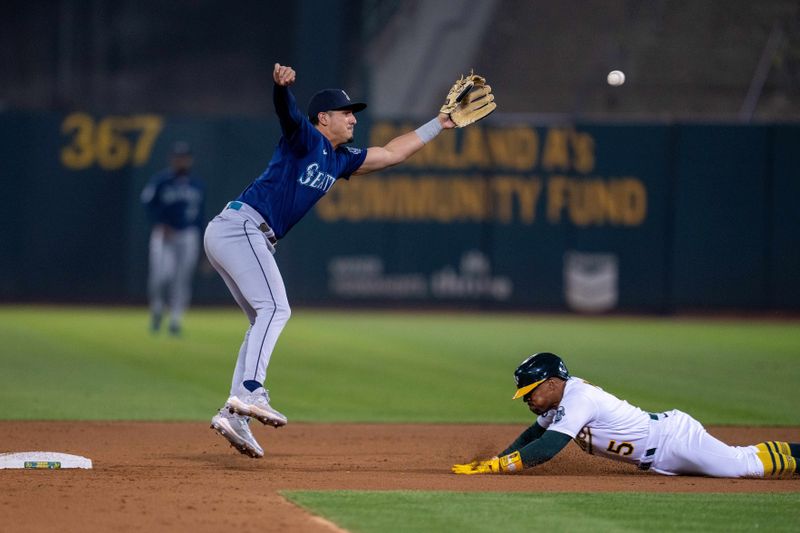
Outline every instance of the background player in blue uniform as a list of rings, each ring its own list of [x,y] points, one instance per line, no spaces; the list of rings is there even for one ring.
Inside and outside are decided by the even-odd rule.
[[[180,140],[174,144],[171,151],[170,166],[154,175],[142,191],[141,200],[148,210],[152,224],[149,248],[149,269],[148,290],[151,318],[151,331],[159,332],[165,308],[165,292],[168,297],[169,309],[169,332],[174,335],[180,334],[183,315],[190,302],[192,281],[199,254],[200,237],[204,220],[205,188],[203,182],[191,173],[193,158],[189,144]]]
[[[290,309],[283,281],[274,257],[277,243],[339,179],[382,169],[402,162],[419,150],[442,130],[456,127],[449,115],[442,113],[418,129],[397,137],[384,146],[365,149],[349,147],[357,121],[355,113],[366,108],[366,104],[352,101],[347,93],[340,89],[326,89],[315,94],[309,104],[307,116],[301,113],[289,88],[297,77],[292,67],[274,64],[274,104],[283,134],[265,171],[208,224],[204,240],[207,257],[223,279],[250,322],[238,355],[228,400],[212,419],[212,427],[242,453],[255,458],[262,457],[264,452],[249,429],[249,417],[276,427],[286,425],[287,418],[271,406],[264,384],[269,361],[278,338],[290,315]]]

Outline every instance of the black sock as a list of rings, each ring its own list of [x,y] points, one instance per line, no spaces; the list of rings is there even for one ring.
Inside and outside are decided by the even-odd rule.
[[[800,460],[800,443],[788,443],[788,444],[790,448],[791,454],[795,459]]]

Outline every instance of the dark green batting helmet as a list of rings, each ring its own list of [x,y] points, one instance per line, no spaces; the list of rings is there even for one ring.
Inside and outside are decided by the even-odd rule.
[[[518,366],[514,373],[517,390],[512,399],[523,397],[532,391],[545,380],[551,377],[558,377],[566,381],[570,376],[565,364],[561,358],[553,353],[545,352],[540,352],[529,357]]]

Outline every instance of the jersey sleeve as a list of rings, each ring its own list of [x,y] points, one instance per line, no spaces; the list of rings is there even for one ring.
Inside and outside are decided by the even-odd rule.
[[[501,456],[509,454],[519,450],[528,444],[534,441],[540,437],[546,432],[536,421],[531,426],[524,431],[505,449],[499,454]]]
[[[345,146],[347,147],[340,147],[336,152],[339,167],[338,178],[347,179],[361,166],[366,158],[367,153],[367,149]]]
[[[550,460],[564,448],[571,439],[567,434],[552,430],[548,430],[543,433],[541,437],[527,444],[519,450],[521,459],[525,467],[532,467]]]
[[[158,173],[151,178],[141,193],[140,200],[145,207],[149,216],[151,223],[159,223],[162,215],[163,206],[160,199],[162,186],[164,182],[163,173]]]
[[[142,204],[149,207],[156,201],[156,194],[158,186],[159,178],[158,180],[159,175],[153,175],[148,181],[146,185],[142,191],[140,196],[140,200]]]
[[[288,87],[276,85],[275,83],[273,91],[273,101],[279,120],[283,134],[287,139],[292,137],[297,130],[301,127],[306,120],[298,108],[294,96]]]
[[[557,431],[573,438],[575,438],[582,429],[593,421],[597,415],[597,408],[595,402],[590,398],[582,394],[576,394],[568,397],[564,397],[558,407],[549,411],[538,418],[537,423],[547,430]]]

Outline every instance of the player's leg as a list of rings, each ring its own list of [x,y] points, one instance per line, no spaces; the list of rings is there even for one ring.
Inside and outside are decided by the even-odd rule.
[[[263,235],[258,233],[249,235],[249,246],[253,252],[253,261],[259,265],[258,269],[241,272],[232,276],[237,286],[249,305],[255,312],[255,317],[246,339],[242,346],[244,363],[243,368],[237,363],[237,367],[243,371],[237,392],[233,383],[234,391],[228,401],[228,406],[240,414],[254,417],[263,423],[278,427],[287,424],[287,418],[270,405],[268,391],[264,388],[269,364],[273,350],[282,331],[290,316],[290,309],[283,281],[274,258],[267,248]]]
[[[255,438],[249,426],[249,418],[230,411],[227,406],[223,406],[212,418],[211,427],[230,442],[229,443],[241,453],[254,458],[263,457],[264,451]],[[245,351],[251,328],[248,328],[240,350],[232,382],[237,390],[241,383],[244,370]],[[212,265],[216,268],[234,296],[235,301],[245,308],[249,307],[242,297],[232,280],[220,266],[215,265],[215,261],[209,258]]]
[[[800,458],[800,443],[792,443],[784,441],[766,441],[754,445],[758,451],[778,453],[785,455],[790,455],[796,458]]]
[[[169,329],[170,333],[175,335],[180,334],[182,319],[191,299],[191,285],[198,258],[200,236],[197,228],[192,227],[175,233],[175,267],[174,278],[171,289],[170,300],[170,320]]]
[[[751,477],[770,477],[774,472],[791,475],[795,468],[795,460],[781,462],[781,458],[776,457],[777,468],[768,468],[753,446],[731,446],[710,435],[700,423],[687,414],[678,412],[669,423],[672,424],[671,436],[666,445],[667,449],[657,465],[657,470],[663,473],[701,475],[732,478]]]
[[[229,399],[228,406],[243,415],[252,416],[263,423],[278,426],[286,424],[286,417],[270,406],[268,392],[263,387],[270,358],[278,338],[291,313],[283,281],[263,234],[248,220],[233,215],[223,224],[210,225],[206,232],[206,252],[213,265],[224,275],[234,297],[249,317],[252,325],[243,347],[244,360],[242,381]],[[241,356],[236,368],[241,369]]]
[[[247,316],[250,323],[250,326],[245,333],[244,338],[239,351],[231,385],[230,396],[237,394],[241,391],[242,384],[244,380],[246,354],[251,331],[256,318],[256,313],[241,293],[233,280],[220,264],[210,255],[208,257],[210,263],[218,272],[228,288],[237,303]]]
[[[162,293],[165,281],[164,256],[164,235],[163,228],[157,226],[151,231],[149,243],[148,297],[151,320],[150,325],[151,331],[156,332],[160,329],[164,307],[164,301]]]
[[[232,396],[240,392],[242,384],[245,380],[244,378],[247,349],[251,330],[252,332],[252,323],[245,333],[243,341],[240,347],[234,372],[231,383],[230,396]]]
[[[755,445],[751,448],[755,448],[757,456],[763,465],[764,469],[764,477],[780,477],[793,474],[797,471],[797,466],[798,454],[800,454],[800,445],[781,441],[767,441]]]
[[[227,406],[223,406],[212,418],[211,427],[241,453],[254,458],[264,457],[263,449],[256,440],[249,426],[249,417],[230,412]],[[217,270],[236,301],[246,314],[252,326],[255,319],[255,312],[247,303],[233,280],[215,258],[206,245],[208,259],[211,265]],[[234,373],[233,380],[237,390],[241,384],[244,371],[245,352],[251,328],[248,328],[241,346]],[[210,223],[206,233],[206,243],[217,238],[220,232],[219,223],[213,227]]]

